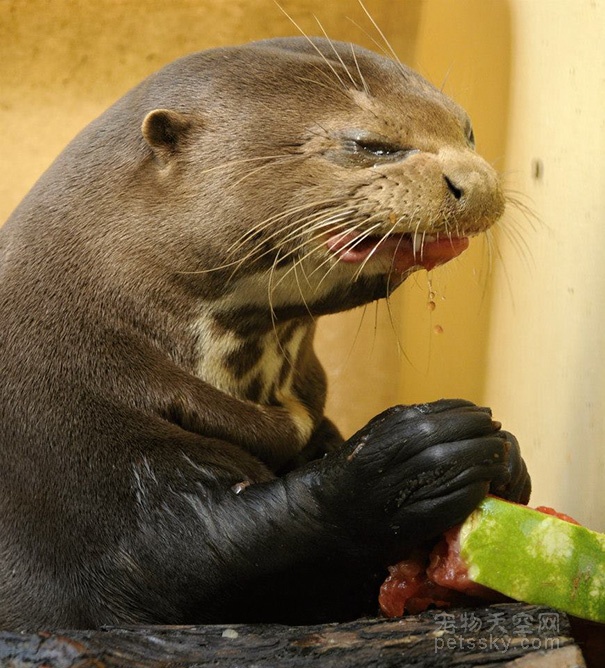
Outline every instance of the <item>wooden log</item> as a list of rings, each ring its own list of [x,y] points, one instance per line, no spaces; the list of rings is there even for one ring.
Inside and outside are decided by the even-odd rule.
[[[362,619],[348,623],[290,627],[278,625],[236,625],[113,627],[87,631],[43,632],[28,634],[0,632],[0,665],[12,668],[159,668],[195,666],[217,666],[266,668],[273,666],[298,668],[317,664],[324,668],[381,668],[413,666],[449,667],[496,666],[515,668],[568,668],[585,665],[578,648],[571,637],[567,615],[546,607],[511,603],[478,608],[436,610],[398,620]]]

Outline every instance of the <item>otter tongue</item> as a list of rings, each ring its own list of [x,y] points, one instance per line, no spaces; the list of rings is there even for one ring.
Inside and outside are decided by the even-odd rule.
[[[386,237],[365,237],[349,232],[340,232],[329,238],[326,243],[327,247],[342,262],[356,264],[360,264],[367,260],[386,260],[394,273],[402,274],[414,267],[422,267],[428,271],[437,266],[445,263],[461,254],[469,245],[469,237],[447,237],[443,238],[425,237],[423,244],[418,243],[415,250],[412,235],[406,234],[390,235]],[[422,240],[422,235],[417,235],[418,242]]]

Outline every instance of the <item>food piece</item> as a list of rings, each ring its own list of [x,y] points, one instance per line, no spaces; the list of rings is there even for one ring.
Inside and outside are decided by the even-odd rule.
[[[548,514],[559,518],[570,523],[580,526],[580,523],[568,515],[559,512],[550,507],[544,506],[539,506],[534,509],[537,511],[544,514]]]
[[[446,607],[464,602],[464,595],[457,592],[452,588],[446,588],[440,586],[427,577],[427,567],[429,563],[428,553],[418,550],[409,558],[389,567],[389,575],[381,587],[379,598],[379,604],[384,615],[388,617],[400,617],[406,612],[412,614],[417,614],[425,610],[431,605],[439,607]]]
[[[454,590],[463,594],[468,597],[473,597],[488,600],[501,600],[501,596],[495,591],[475,582],[470,579],[467,565],[460,555],[460,537],[461,525],[445,532],[443,539],[435,546],[430,555],[429,565],[426,570],[427,578],[442,588]]]
[[[478,599],[492,602],[507,600],[497,592],[470,581],[467,567],[460,558],[458,541],[460,526],[451,529],[445,533],[443,538],[431,551],[417,549],[409,558],[389,567],[389,575],[382,584],[379,595],[379,603],[382,613],[388,617],[399,617],[405,613],[417,614],[433,606],[440,608],[454,606],[466,606],[477,604]]]
[[[582,618],[605,623],[605,535],[590,531],[573,520],[548,508],[532,509],[488,496],[462,525],[448,531],[428,556],[417,555],[389,569],[390,573],[382,587],[379,599],[382,610],[388,616],[396,616],[404,610],[417,612],[416,598],[419,591],[435,591],[439,594],[427,603],[440,606],[452,604],[452,598],[442,592],[452,589],[469,596],[485,598],[497,596],[496,592],[530,603],[548,605]],[[412,562],[425,568],[425,572],[414,576],[415,587],[405,585],[397,578],[413,571]]]
[[[530,603],[548,605],[582,618],[605,622],[605,536],[558,517],[488,496],[463,524],[460,530],[460,556],[468,567],[469,579],[501,592],[513,598]]]

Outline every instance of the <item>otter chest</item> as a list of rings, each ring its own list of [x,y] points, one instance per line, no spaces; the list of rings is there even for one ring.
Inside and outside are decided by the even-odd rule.
[[[257,329],[250,325],[240,328],[227,326],[220,314],[214,313],[200,317],[195,326],[198,358],[195,374],[209,384],[236,398],[260,404],[283,406],[300,417],[300,408],[304,408],[296,392],[296,385],[301,376],[300,372],[301,355],[310,333],[311,325],[297,320],[289,321],[269,329],[261,328]]]

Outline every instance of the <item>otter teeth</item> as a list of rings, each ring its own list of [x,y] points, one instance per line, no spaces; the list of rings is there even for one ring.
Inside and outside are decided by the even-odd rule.
[[[415,255],[422,251],[424,244],[433,242],[437,240],[437,237],[431,235],[423,234],[413,234],[412,237],[413,248],[413,252]]]

